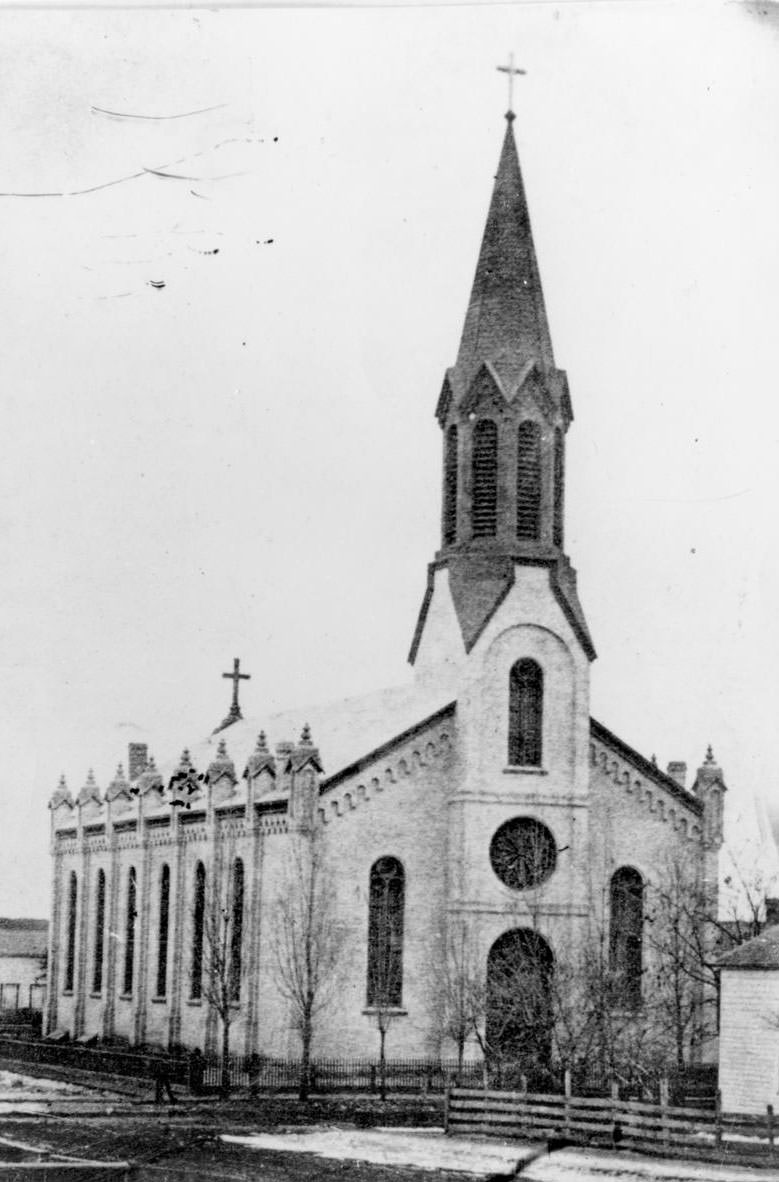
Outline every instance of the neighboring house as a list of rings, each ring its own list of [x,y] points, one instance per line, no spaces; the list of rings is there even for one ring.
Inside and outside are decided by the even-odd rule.
[[[46,962],[49,924],[46,919],[30,919],[0,918],[0,1008],[8,1009],[27,1008],[41,1009],[45,995]]]
[[[768,1104],[779,1108],[779,925],[775,925],[719,958],[720,979],[719,1087],[724,1111],[738,1113],[765,1113]]]
[[[315,1047],[318,1056],[376,1055],[378,1014],[392,1014],[388,1053],[406,1057],[454,1053],[452,1037],[442,1026],[444,970],[460,932],[466,932],[479,981],[487,981],[487,1041],[506,1057],[546,1045],[549,987],[566,958],[602,947],[622,985],[623,1010],[638,1011],[651,977],[653,943],[644,924],[648,889],[678,867],[702,885],[715,914],[725,780],[710,751],[689,787],[683,762],[662,770],[590,716],[590,666],[596,655],[564,543],[565,439],[573,417],[566,373],[556,367],[510,114],[456,363],[446,372],[436,411],[443,438],[442,529],[411,646],[412,684],[321,708],[244,720],[237,699],[221,727],[157,769],[142,745],[132,744],[127,777],[121,768],[102,792],[91,772],[75,800],[63,781],[50,799],[53,869],[47,1029],[169,1046],[217,1046],[218,1023],[203,991],[204,932],[229,874],[233,883],[231,958],[233,1049],[276,1056],[299,1054],[300,1042],[274,972],[274,943],[297,839],[313,831],[332,889],[333,924],[343,935],[337,1003],[318,1020]],[[534,999],[524,1013],[504,1014],[507,964],[522,977]],[[401,521],[382,544],[403,546]],[[318,571],[310,573],[312,611],[316,603]]]

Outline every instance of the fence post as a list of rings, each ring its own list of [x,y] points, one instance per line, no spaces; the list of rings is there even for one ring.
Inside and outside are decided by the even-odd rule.
[[[715,1106],[715,1144],[720,1150],[722,1142],[722,1119],[721,1092],[718,1088],[716,1093]]]
[[[661,1112],[661,1123],[663,1144],[666,1149],[668,1148],[670,1139],[669,1134],[668,1105],[669,1097],[669,1082],[667,1077],[663,1077],[660,1081],[659,1093]]]
[[[566,1133],[570,1133],[571,1111],[571,1089],[572,1085],[570,1068],[566,1067],[564,1074],[564,1125]]]
[[[449,1132],[451,1093],[451,1085],[447,1083],[445,1094],[444,1123],[444,1130],[446,1136]]]
[[[772,1158],[774,1154],[774,1109],[772,1104],[767,1104],[767,1131],[769,1146],[769,1153]]]
[[[610,1086],[612,1129],[611,1141],[612,1147],[616,1149],[622,1137],[622,1131],[617,1119],[618,1113],[617,1107],[619,1099],[619,1086],[616,1080],[612,1078]]]
[[[370,1090],[371,1094],[375,1094],[376,1088],[376,1067],[372,1064],[370,1068]]]

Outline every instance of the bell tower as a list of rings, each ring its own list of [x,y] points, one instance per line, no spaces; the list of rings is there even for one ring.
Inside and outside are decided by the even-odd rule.
[[[564,552],[565,438],[573,417],[566,375],[555,364],[523,180],[514,136],[514,114],[510,110],[456,362],[446,373],[435,413],[443,434],[443,461],[441,545],[429,569],[428,585],[409,659],[414,665],[426,629],[438,573],[445,571],[464,653],[469,653],[515,582],[518,566],[542,567],[548,570],[550,586],[589,660],[595,653],[576,591],[575,573]]]

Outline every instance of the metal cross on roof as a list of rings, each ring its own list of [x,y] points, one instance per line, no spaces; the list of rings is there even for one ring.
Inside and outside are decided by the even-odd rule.
[[[228,715],[213,733],[217,733],[234,722],[242,719],[242,715],[239,704],[239,684],[240,680],[247,680],[251,679],[251,675],[240,672],[240,658],[235,658],[232,672],[222,674],[223,678],[231,679],[233,683],[233,690],[232,703]]]
[[[509,91],[508,96],[508,114],[513,116],[513,89],[514,77],[518,75],[525,75],[528,71],[514,66],[514,54],[510,52],[508,64],[504,66],[500,65],[496,67],[498,71],[508,74],[508,87]]]

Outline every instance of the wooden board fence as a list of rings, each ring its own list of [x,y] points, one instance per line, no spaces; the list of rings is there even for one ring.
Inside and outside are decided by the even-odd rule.
[[[578,1145],[595,1145],[655,1152],[659,1155],[697,1157],[705,1160],[732,1161],[759,1164],[779,1164],[779,1150],[775,1142],[775,1117],[770,1105],[763,1116],[723,1115],[718,1104],[711,1112],[692,1107],[671,1107],[667,1102],[667,1088],[660,1104],[621,1100],[616,1096],[604,1099],[537,1093],[493,1091],[481,1089],[454,1088],[447,1091],[445,1125],[449,1134],[481,1134],[529,1139],[560,1139]]]

